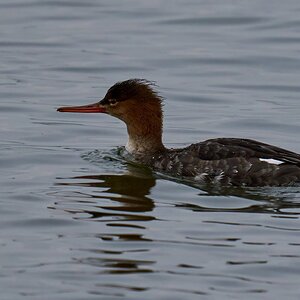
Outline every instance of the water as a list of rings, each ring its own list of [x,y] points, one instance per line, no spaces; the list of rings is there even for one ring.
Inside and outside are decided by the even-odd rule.
[[[55,111],[58,106],[88,104],[101,99],[107,88],[117,81],[132,78],[145,78],[156,81],[165,99],[165,143],[170,147],[178,147],[209,138],[226,136],[254,138],[299,152],[300,74],[299,1],[182,1],[118,1],[59,1],[1,0],[0,5],[0,129],[1,204],[0,275],[1,299],[258,299],[298,299],[300,268],[300,189],[228,189],[208,191],[152,173],[147,169],[124,162],[118,155],[118,148],[126,142],[125,127],[119,121],[105,115],[60,114]]]

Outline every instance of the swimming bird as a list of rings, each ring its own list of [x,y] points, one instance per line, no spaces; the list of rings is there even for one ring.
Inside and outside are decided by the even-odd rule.
[[[193,144],[184,148],[176,149],[167,149],[162,142],[163,124],[163,112],[162,108],[163,100],[156,90],[153,83],[144,79],[131,79],[114,84],[109,88],[105,96],[101,101],[89,105],[57,108],[59,112],[89,113],[105,113],[124,121],[127,127],[128,137],[126,149],[135,160],[150,167],[155,171],[178,177],[191,179],[204,184],[219,184],[223,186],[289,186],[300,182],[300,154],[255,140],[240,138],[215,138]]]

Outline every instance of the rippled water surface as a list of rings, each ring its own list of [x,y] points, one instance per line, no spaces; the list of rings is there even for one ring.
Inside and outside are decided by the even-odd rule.
[[[106,115],[61,114],[56,112],[57,106],[86,104],[97,101],[114,82],[130,78],[145,78],[156,81],[165,99],[165,144],[170,147],[178,147],[209,138],[226,136],[254,138],[299,152],[300,110],[300,1],[240,1],[236,0],[210,1],[203,0],[145,1],[1,0],[0,5],[0,173],[1,194],[0,279],[1,299],[271,299],[299,299],[300,289],[300,188],[228,189],[206,190],[154,174],[150,170],[125,162],[119,155],[120,148],[126,141],[126,132],[123,123]]]

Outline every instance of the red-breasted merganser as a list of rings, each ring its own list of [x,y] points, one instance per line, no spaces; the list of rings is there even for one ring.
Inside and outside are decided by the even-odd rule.
[[[300,183],[300,154],[250,139],[228,138],[222,138],[212,139],[197,143],[181,149],[166,149],[162,142],[162,126],[163,120],[162,99],[155,90],[152,83],[143,79],[132,79],[125,81],[119,82],[112,86],[101,101],[90,105],[71,107],[62,107],[57,110],[63,112],[94,113],[107,113],[125,122],[129,138],[125,149],[133,155],[134,159],[150,167],[154,170],[174,176],[189,177],[201,183],[217,183],[223,185],[246,186],[285,186]]]

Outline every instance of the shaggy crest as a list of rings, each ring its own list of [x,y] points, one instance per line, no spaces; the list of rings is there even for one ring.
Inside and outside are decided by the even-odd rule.
[[[129,80],[118,82],[111,87],[107,92],[104,98],[101,102],[105,105],[111,98],[119,102],[134,98],[135,99],[145,101],[149,100],[153,100],[157,101],[162,104],[163,99],[154,88],[156,85],[154,82],[143,79],[129,79]]]

